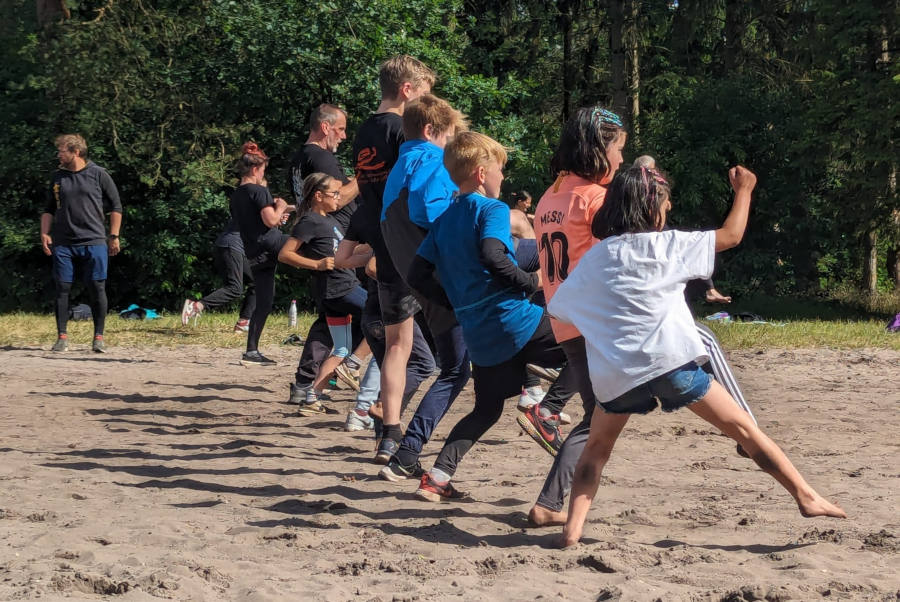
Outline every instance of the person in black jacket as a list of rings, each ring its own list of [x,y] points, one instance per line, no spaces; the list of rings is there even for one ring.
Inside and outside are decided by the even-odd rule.
[[[40,228],[42,245],[45,254],[53,257],[53,275],[56,288],[55,308],[58,338],[51,350],[59,352],[68,350],[67,326],[69,298],[76,271],[81,271],[90,291],[94,333],[92,348],[94,352],[105,352],[103,335],[108,303],[105,288],[108,266],[108,257],[116,255],[120,250],[119,237],[122,219],[122,208],[117,188],[105,169],[86,159],[87,146],[83,137],[77,134],[59,135],[55,141],[60,166],[53,175],[46,207],[41,216]],[[105,223],[105,214],[109,214],[110,225],[108,238]]]

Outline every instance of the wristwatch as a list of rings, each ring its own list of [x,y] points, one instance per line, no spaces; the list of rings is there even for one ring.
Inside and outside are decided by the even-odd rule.
[[[117,240],[119,239],[119,235],[117,234],[110,234],[108,237],[108,239],[113,240],[113,239]]]

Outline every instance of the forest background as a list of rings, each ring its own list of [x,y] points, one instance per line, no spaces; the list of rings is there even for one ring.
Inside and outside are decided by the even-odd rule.
[[[625,160],[651,153],[675,183],[673,225],[685,228],[717,227],[731,205],[726,167],[741,162],[759,175],[747,236],[739,249],[719,256],[717,286],[732,294],[814,298],[849,288],[870,295],[900,290],[900,206],[897,194],[898,0],[552,0],[333,0],[317,2],[302,0],[0,0],[0,147],[5,148],[0,177],[0,310],[50,311],[52,298],[49,260],[41,253],[38,226],[55,160],[54,135],[78,131],[87,138],[90,158],[108,169],[119,187],[125,209],[122,254],[110,263],[110,302],[113,309],[134,302],[152,308],[177,308],[184,297],[210,291],[219,282],[212,266],[212,242],[228,219],[227,192],[236,183],[232,168],[240,143],[253,138],[272,158],[269,179],[273,191],[287,196],[286,157],[307,138],[309,111],[321,102],[337,103],[349,112],[348,136],[378,105],[377,69],[382,60],[401,51],[425,60],[440,76],[434,91],[468,114],[474,127],[512,148],[503,194],[526,188],[538,198],[551,182],[548,163],[564,120],[576,107],[602,102],[627,118],[630,133]],[[282,269],[277,302],[306,296],[308,274]],[[350,169],[349,139],[338,153]]]

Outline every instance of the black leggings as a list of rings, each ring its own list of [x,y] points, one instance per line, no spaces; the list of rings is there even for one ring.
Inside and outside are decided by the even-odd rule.
[[[474,381],[475,403],[473,410],[456,424],[450,433],[444,446],[435,462],[434,467],[452,476],[462,458],[480,437],[499,420],[503,410],[505,400],[519,393],[524,380],[525,364],[532,363],[545,367],[559,367],[565,360],[565,354],[555,338],[551,328],[548,315],[545,313],[536,330],[526,345],[512,358],[498,365],[486,367],[474,365],[472,373]]]
[[[224,286],[203,297],[200,301],[205,308],[213,308],[225,305],[240,297],[244,292],[244,284],[248,285],[239,314],[240,319],[249,319],[254,312],[256,304],[256,297],[254,281],[249,261],[244,254],[243,250],[219,246],[215,247],[214,264],[217,270],[225,280]]]
[[[108,302],[105,287],[105,280],[86,281],[91,301],[92,317],[94,325],[94,335],[102,335],[105,327],[105,318],[108,311]],[[55,311],[58,334],[66,334],[69,308],[69,299],[73,283],[56,280],[56,292]]]
[[[274,298],[275,277],[277,262],[271,260],[251,266],[252,273],[256,291],[256,306],[250,320],[246,350],[248,352],[257,351],[260,336],[272,307]]]

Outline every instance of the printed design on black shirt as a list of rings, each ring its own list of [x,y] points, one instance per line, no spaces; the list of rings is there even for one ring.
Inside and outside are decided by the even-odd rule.
[[[381,161],[377,163],[373,163],[377,158],[377,151],[375,147],[365,147],[360,150],[357,156],[356,170],[361,171],[371,171],[380,170],[385,167],[385,161]]]
[[[550,282],[563,281],[568,277],[569,263],[568,241],[566,235],[562,232],[556,231],[549,234],[545,232],[542,236],[540,243],[541,249],[546,256],[547,268],[547,277]]]
[[[336,254],[340,242],[343,240],[344,236],[340,230],[337,226],[333,226],[333,231],[334,235],[333,242],[333,249]]]
[[[58,182],[53,184],[53,191],[57,209],[59,209],[61,205],[60,194],[60,185]]]

